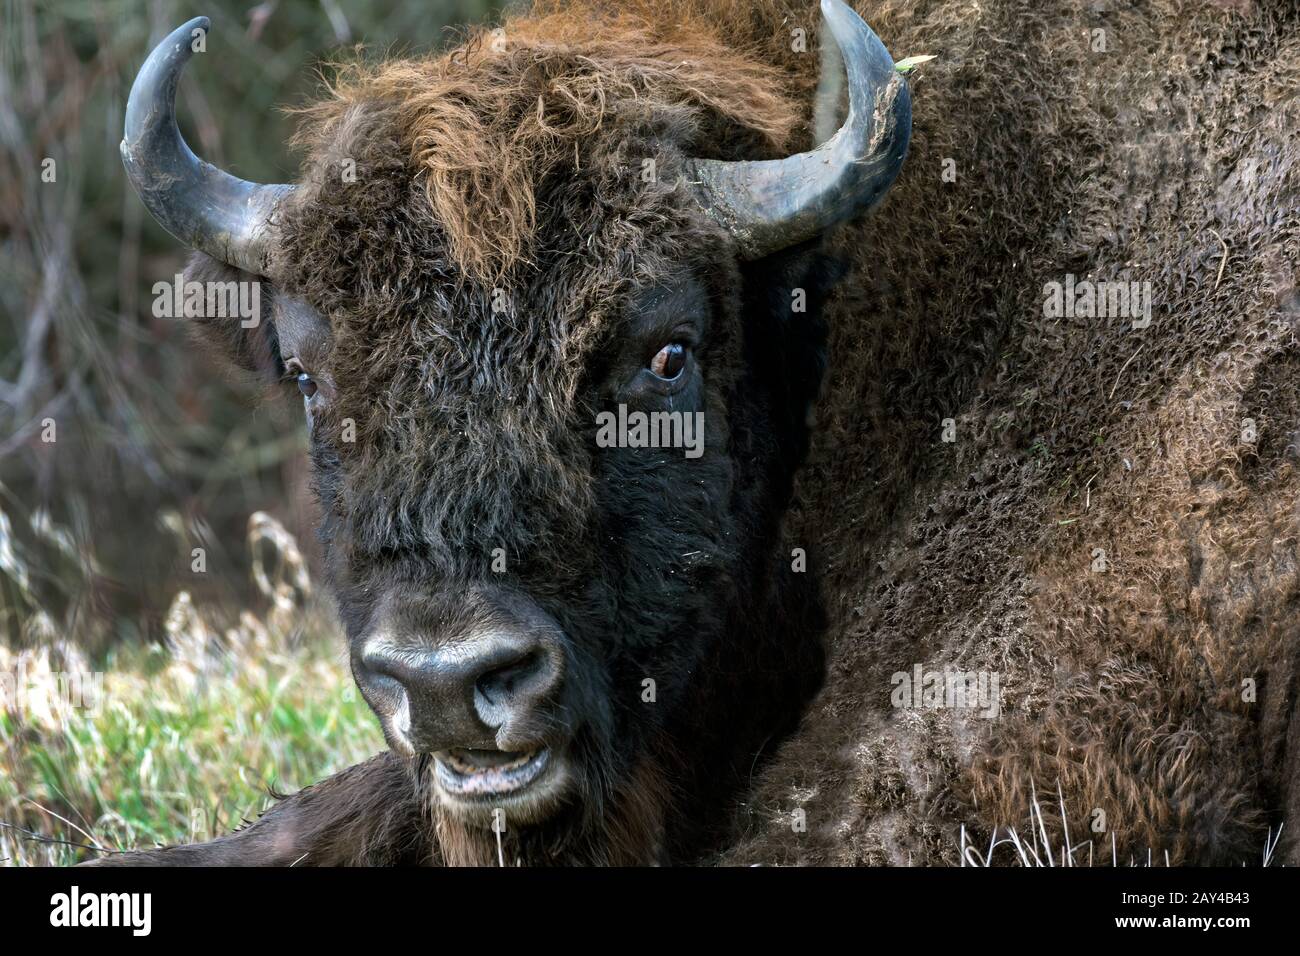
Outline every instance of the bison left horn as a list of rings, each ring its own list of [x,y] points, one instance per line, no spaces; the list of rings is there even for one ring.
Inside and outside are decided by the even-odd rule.
[[[152,215],[174,238],[227,264],[258,275],[266,275],[274,248],[276,207],[293,190],[292,186],[259,184],[241,180],[196,157],[182,138],[175,119],[175,96],[180,73],[192,55],[194,39],[207,31],[210,20],[200,16],[179,27],[154,49],[137,76],[129,95],[121,153],[130,182]]]
[[[696,198],[707,214],[734,235],[743,258],[755,259],[811,238],[837,223],[871,209],[882,198],[898,174],[906,153],[912,125],[909,89],[881,40],[843,0],[821,0],[821,11],[841,52],[848,78],[849,108],[847,120],[834,136],[811,151],[776,160],[748,161],[689,160],[687,172]]]

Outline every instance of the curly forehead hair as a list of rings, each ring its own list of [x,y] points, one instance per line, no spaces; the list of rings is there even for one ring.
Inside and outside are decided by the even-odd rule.
[[[335,64],[326,99],[299,110],[302,121],[295,142],[319,162],[363,161],[359,154],[388,150],[422,189],[457,270],[469,277],[497,280],[534,253],[546,182],[580,171],[586,154],[630,123],[668,124],[675,139],[700,154],[723,158],[780,155],[800,117],[785,76],[735,44],[735,33],[724,43],[725,18],[698,16],[686,4],[644,3],[613,13],[577,2],[557,11],[507,19],[501,27],[475,29],[453,50],[424,58]]]

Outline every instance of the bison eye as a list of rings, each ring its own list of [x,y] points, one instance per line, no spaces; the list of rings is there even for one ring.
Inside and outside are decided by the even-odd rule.
[[[318,387],[316,381],[308,374],[303,372],[297,375],[297,383],[299,390],[304,397],[309,399],[317,393]]]
[[[671,381],[677,378],[685,367],[687,353],[683,344],[675,342],[664,346],[652,359],[649,368],[652,373],[662,379]]]

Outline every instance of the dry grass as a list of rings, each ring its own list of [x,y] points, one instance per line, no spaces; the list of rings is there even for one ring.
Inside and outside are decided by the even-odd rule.
[[[45,638],[24,651],[0,650],[0,765],[0,859],[11,865],[67,864],[87,856],[86,845],[114,849],[203,840],[228,831],[271,804],[270,790],[293,791],[381,750],[383,741],[365,703],[356,692],[328,610],[316,601],[297,544],[273,518],[258,513],[249,521],[253,579],[267,599],[261,612],[245,609],[228,626],[219,626],[182,591],[175,596],[167,622],[165,641],[150,645],[119,645],[98,662],[58,635],[51,617],[38,610],[24,625],[29,636]],[[0,539],[12,575],[19,559]]]
[[[1149,848],[1144,858],[1129,856],[1125,862],[1119,858],[1114,831],[1108,837],[1103,833],[1095,833],[1086,826],[1076,827],[1076,833],[1085,836],[1076,843],[1072,841],[1063,793],[1058,784],[1057,799],[1061,832],[1057,835],[1047,822],[1035,787],[1031,800],[1030,815],[1026,829],[1027,836],[1022,836],[1014,826],[995,831],[985,851],[973,842],[964,824],[960,831],[960,857],[962,866],[985,867],[1010,864],[1027,867],[1128,866],[1170,866],[1168,850],[1159,855]],[[1282,834],[1283,824],[1275,831],[1269,829],[1260,863],[1264,868],[1271,865]]]

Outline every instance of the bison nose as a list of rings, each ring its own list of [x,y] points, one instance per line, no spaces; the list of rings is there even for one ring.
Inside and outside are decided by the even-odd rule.
[[[515,740],[535,719],[540,709],[554,696],[562,678],[563,658],[558,642],[539,634],[490,632],[434,647],[395,647],[384,641],[373,642],[362,654],[358,676],[362,684],[396,684],[404,694],[406,704],[389,710],[397,731],[415,752],[430,753],[456,748],[497,750],[499,737]]]

